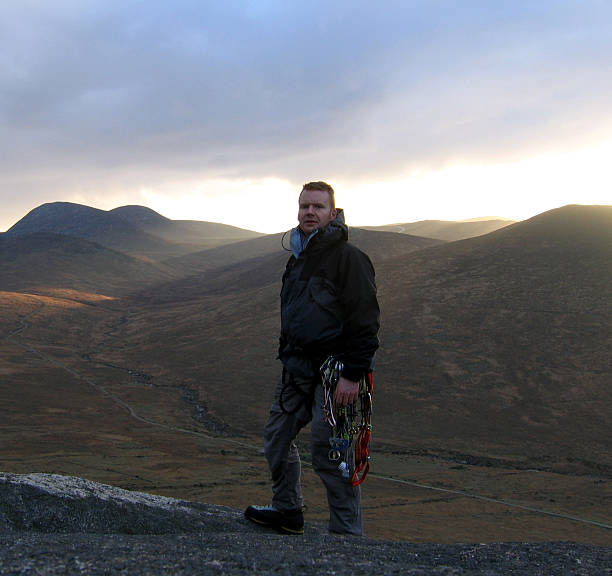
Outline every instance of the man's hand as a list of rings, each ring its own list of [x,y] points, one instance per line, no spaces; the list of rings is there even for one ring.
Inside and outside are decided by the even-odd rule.
[[[355,382],[347,379],[341,376],[338,381],[335,392],[335,405],[342,406],[350,405],[357,401],[359,394],[359,382]]]

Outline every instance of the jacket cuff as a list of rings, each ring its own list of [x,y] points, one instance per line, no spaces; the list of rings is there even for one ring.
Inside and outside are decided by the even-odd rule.
[[[364,371],[358,369],[345,366],[342,371],[342,376],[347,379],[354,382],[359,382],[364,374]]]

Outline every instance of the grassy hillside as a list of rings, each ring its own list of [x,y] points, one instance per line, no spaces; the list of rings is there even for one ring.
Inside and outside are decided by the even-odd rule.
[[[555,539],[610,543],[607,529],[566,519],[567,515],[609,523],[611,406],[609,381],[612,315],[612,208],[569,206],[477,238],[436,245],[401,234],[352,230],[352,239],[370,254],[376,267],[382,313],[381,348],[377,357],[373,473],[364,486],[368,534],[389,538],[437,541],[546,540]],[[269,498],[269,478],[261,452],[261,433],[279,370],[276,356],[280,279],[287,256],[277,234],[197,253],[154,266],[96,244],[54,235],[13,238],[1,235],[0,338],[0,394],[7,404],[0,430],[5,441],[0,449],[1,468],[17,472],[43,471],[73,474],[130,488],[240,507]],[[319,482],[307,466],[303,473],[310,520],[325,518],[326,503]],[[527,505],[530,509],[511,508],[501,500]],[[308,443],[300,439],[301,450],[308,461]],[[539,514],[535,508],[561,515]],[[470,492],[491,500],[473,499]]]
[[[397,449],[414,446],[438,451],[503,455],[532,466],[546,461],[551,466],[609,470],[610,388],[604,384],[610,367],[612,278],[609,262],[612,242],[606,209],[568,207],[485,236],[385,258],[386,251],[379,237],[372,255],[376,266],[382,312],[381,349],[377,357],[379,441]],[[261,425],[278,368],[274,360],[277,339],[279,279],[287,256],[279,252],[224,266],[166,285],[133,300],[133,311],[124,327],[122,361],[131,357],[165,378],[174,373],[197,388],[214,415],[236,431],[251,432]]]
[[[172,244],[181,246],[181,253],[194,252],[237,241],[263,236],[263,234],[233,226],[212,222],[181,220],[171,220],[146,207],[133,205],[113,209],[109,212],[118,216],[149,234],[162,239]]]
[[[416,222],[396,224],[373,227],[367,227],[368,229],[409,234],[449,242],[484,235],[509,225],[513,223],[513,221],[502,219],[477,219],[479,220],[463,221],[425,220]]]
[[[390,396],[382,396],[383,409],[403,404],[405,413],[390,410],[390,426],[402,426],[409,441],[462,450],[477,447],[487,453],[511,452],[537,466],[555,461],[561,466],[573,467],[586,460],[594,472],[602,466],[610,471],[609,439],[612,435],[611,390],[606,381],[611,368],[609,350],[612,344],[612,207],[568,207],[550,212],[483,237],[437,247],[382,264],[378,273],[390,283],[383,286],[384,317],[383,348],[380,355],[379,378],[390,387]]]
[[[67,288],[106,295],[125,294],[154,283],[172,278],[169,270],[163,267],[83,239],[57,234],[41,232],[22,236],[0,235],[0,290],[15,291],[36,291],[60,288]]]

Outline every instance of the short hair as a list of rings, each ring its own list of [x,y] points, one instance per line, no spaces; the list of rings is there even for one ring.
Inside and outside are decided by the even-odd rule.
[[[315,190],[327,192],[329,196],[332,209],[335,209],[335,203],[334,190],[330,185],[323,181],[317,181],[313,182],[309,182],[303,185],[302,191],[301,191],[299,196],[305,190]]]

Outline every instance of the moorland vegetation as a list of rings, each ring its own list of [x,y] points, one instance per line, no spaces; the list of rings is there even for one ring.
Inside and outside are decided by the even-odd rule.
[[[368,535],[388,539],[439,542],[460,542],[569,540],[609,545],[612,495],[612,391],[610,387],[612,336],[612,206],[568,206],[467,238],[463,226],[453,239],[447,222],[442,233],[427,238],[396,231],[351,229],[351,240],[370,254],[376,268],[382,315],[381,348],[377,356],[372,472],[364,486],[364,513]],[[261,452],[261,431],[278,371],[276,355],[280,277],[287,257],[281,234],[265,235],[212,223],[172,221],[142,206],[123,207],[108,212],[64,202],[38,207],[0,237],[0,395],[3,400],[1,471],[18,473],[43,472],[74,475],[131,489],[239,508],[269,498],[267,471]],[[327,506],[315,475],[306,467],[303,482],[308,485],[307,519],[323,519]],[[308,438],[300,439],[300,449],[308,462]]]

